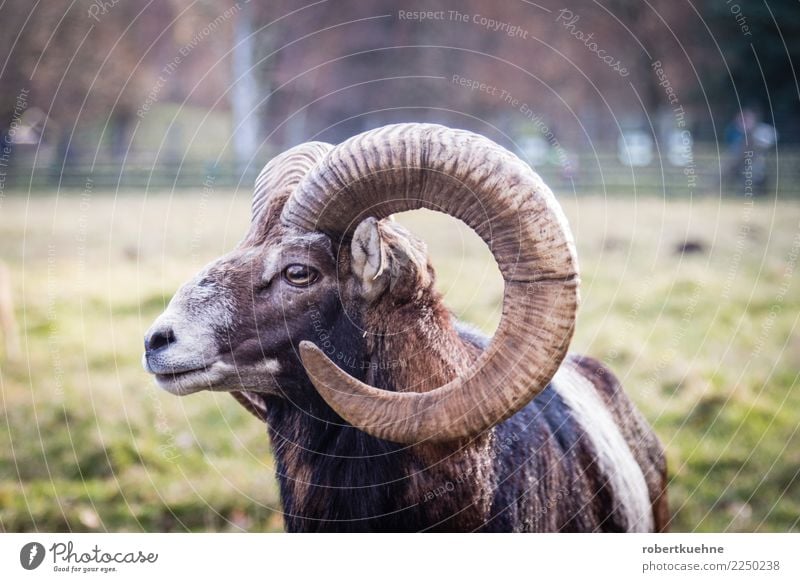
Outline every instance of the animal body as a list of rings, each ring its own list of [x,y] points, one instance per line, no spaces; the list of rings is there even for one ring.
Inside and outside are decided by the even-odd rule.
[[[527,165],[492,141],[472,133],[429,124],[399,124],[365,132],[335,147],[318,141],[299,145],[270,161],[257,179],[250,230],[236,249],[210,264],[179,290],[146,335],[144,365],[163,389],[181,395],[207,390],[227,390],[267,425],[274,453],[286,528],[290,531],[658,531],[668,526],[665,459],[660,442],[608,369],[593,359],[567,353],[578,304],[578,267],[568,223],[549,189]],[[450,214],[471,226],[491,248],[505,281],[503,315],[492,341],[456,320],[434,287],[435,275],[424,242],[389,219],[393,213],[423,207]]]

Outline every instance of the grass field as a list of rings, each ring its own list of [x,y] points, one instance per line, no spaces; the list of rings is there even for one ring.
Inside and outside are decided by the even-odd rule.
[[[58,198],[49,193],[0,198],[0,256],[10,267],[22,353],[0,360],[0,528],[5,531],[36,530],[281,530],[279,502],[265,429],[226,395],[206,393],[180,399],[157,390],[140,366],[142,335],[179,284],[205,263],[234,246],[247,227],[249,198],[245,192],[156,195],[70,192]],[[583,274],[582,305],[573,349],[602,359],[615,371],[662,439],[669,453],[673,529],[687,531],[800,531],[800,385],[800,286],[795,270],[800,242],[800,203],[745,199],[669,201],[658,198],[586,198],[562,200],[576,236]],[[448,302],[459,315],[489,332],[495,328],[503,286],[487,250],[469,230],[442,216],[419,211],[400,218],[428,241]]]

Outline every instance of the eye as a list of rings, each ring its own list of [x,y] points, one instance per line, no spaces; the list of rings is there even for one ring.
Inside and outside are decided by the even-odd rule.
[[[283,274],[283,278],[291,285],[299,287],[306,287],[314,283],[319,278],[319,273],[314,269],[308,266],[299,264],[291,264],[284,269]]]

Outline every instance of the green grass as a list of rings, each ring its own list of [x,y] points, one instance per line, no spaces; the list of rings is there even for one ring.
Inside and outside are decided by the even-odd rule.
[[[216,192],[206,197],[199,193],[174,195],[61,195],[6,197],[0,207],[0,255],[11,269],[22,353],[17,359],[0,359],[0,526],[3,530],[146,531],[159,530],[278,530],[281,522],[273,465],[264,429],[227,395],[206,393],[181,399],[157,390],[140,366],[141,337],[178,285],[201,266],[235,245],[247,226],[248,193]],[[800,529],[800,435],[798,429],[800,350],[800,292],[795,269],[800,203],[758,200],[752,210],[741,199],[680,201],[645,198],[606,199],[592,196],[562,201],[576,236],[582,270],[582,305],[573,349],[606,361],[657,430],[668,451],[675,531],[783,531]],[[487,250],[469,230],[447,217],[419,211],[399,218],[427,240],[448,302],[460,316],[492,332],[498,320],[503,285]],[[674,248],[689,239],[701,243],[701,252],[680,255]]]

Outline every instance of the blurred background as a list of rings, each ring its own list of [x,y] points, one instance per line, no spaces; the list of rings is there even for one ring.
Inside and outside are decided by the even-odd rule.
[[[795,0],[727,1],[528,0],[328,1],[93,0],[5,1],[0,4],[0,472],[0,528],[4,531],[281,530],[281,516],[266,430],[225,394],[201,394],[180,400],[157,390],[139,364],[142,334],[185,278],[235,245],[246,229],[253,179],[271,156],[306,140],[337,142],[372,127],[403,121],[436,122],[485,134],[530,163],[552,187],[575,231],[583,275],[583,302],[573,349],[598,357],[614,370],[661,437],[669,454],[674,529],[682,531],[783,531],[800,529],[800,387],[800,301],[796,269],[800,248],[800,90],[796,72],[800,49],[800,14]],[[414,212],[399,218],[429,243],[441,289],[456,314],[491,333],[498,320],[503,286],[485,246],[463,225],[434,213]]]

